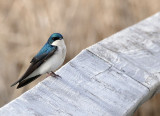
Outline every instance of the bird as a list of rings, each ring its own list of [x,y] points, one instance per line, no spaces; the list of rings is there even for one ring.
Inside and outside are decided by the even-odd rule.
[[[61,77],[53,72],[58,69],[63,63],[65,59],[66,53],[66,47],[63,36],[59,33],[53,33],[49,38],[47,42],[45,44],[40,50],[32,59],[30,62],[30,65],[26,71],[20,79],[11,85],[11,87],[16,85],[17,84],[18,84],[17,89],[18,89],[30,83],[39,77],[43,74],[47,74],[53,77]]]

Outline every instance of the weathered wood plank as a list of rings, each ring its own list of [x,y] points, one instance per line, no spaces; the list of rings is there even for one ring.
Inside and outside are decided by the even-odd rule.
[[[159,23],[160,17],[160,13],[159,13],[147,19],[114,35],[84,50],[77,56],[56,72],[62,77],[57,79],[50,77],[41,82],[33,88],[0,109],[0,115],[12,115],[10,116],[24,115],[28,116],[29,115],[55,115],[62,116],[67,115],[82,116],[126,116],[130,115],[134,112],[137,107],[148,99],[157,91],[159,86],[160,59],[160,27]]]
[[[39,84],[34,88],[15,100],[16,101],[9,104],[13,107],[4,108],[3,112],[8,114],[7,110],[8,112],[11,108],[15,114],[28,115],[43,115],[47,114],[54,115],[66,115],[70,114],[75,115],[96,115],[94,116],[101,115],[121,115],[131,113],[132,107],[136,102],[140,102],[143,98],[149,91],[146,87],[142,85],[113,67],[102,59],[100,59],[92,53],[85,50],[85,51],[81,52],[78,56],[57,72],[63,79],[55,79],[51,77]]]
[[[105,60],[134,79],[138,81],[146,86],[153,92],[156,91],[153,89],[157,89],[157,86],[159,86],[159,82],[160,76],[159,77],[160,67],[160,27],[159,23],[160,19],[160,15],[159,13],[137,24],[118,33],[102,41],[95,45],[88,48],[88,50],[92,52],[96,55]]]

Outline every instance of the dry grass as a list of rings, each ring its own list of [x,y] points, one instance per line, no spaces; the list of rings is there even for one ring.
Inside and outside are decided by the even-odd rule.
[[[82,50],[88,46],[93,44],[110,35],[138,22],[139,21],[159,11],[160,9],[159,5],[160,1],[158,0],[127,0],[99,0],[95,1],[91,0],[45,0],[12,0],[14,1],[6,0],[0,0],[0,106],[4,105],[27,90],[32,87],[44,78],[42,77],[29,85],[21,89],[17,90],[14,88],[10,88],[10,84],[19,78],[19,77],[25,70],[29,64],[29,62],[36,52],[41,48],[48,38],[50,34],[54,32],[58,32],[62,33],[65,39],[67,46],[68,51],[67,54],[66,62],[72,58]],[[160,110],[160,103],[156,102],[160,99],[156,95],[152,100],[144,104],[135,114],[135,116],[158,116],[160,113],[159,108]]]

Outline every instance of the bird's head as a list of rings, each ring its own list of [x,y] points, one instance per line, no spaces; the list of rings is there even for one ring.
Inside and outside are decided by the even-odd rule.
[[[53,33],[49,38],[47,42],[48,43],[51,45],[53,43],[59,40],[59,41],[62,40],[63,40],[63,36],[59,33]]]

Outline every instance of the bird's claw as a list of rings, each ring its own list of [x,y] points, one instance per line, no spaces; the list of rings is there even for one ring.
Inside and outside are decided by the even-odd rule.
[[[58,75],[53,72],[48,73],[48,76],[46,77],[51,76],[55,78],[59,78],[57,77],[61,78],[62,77]]]

